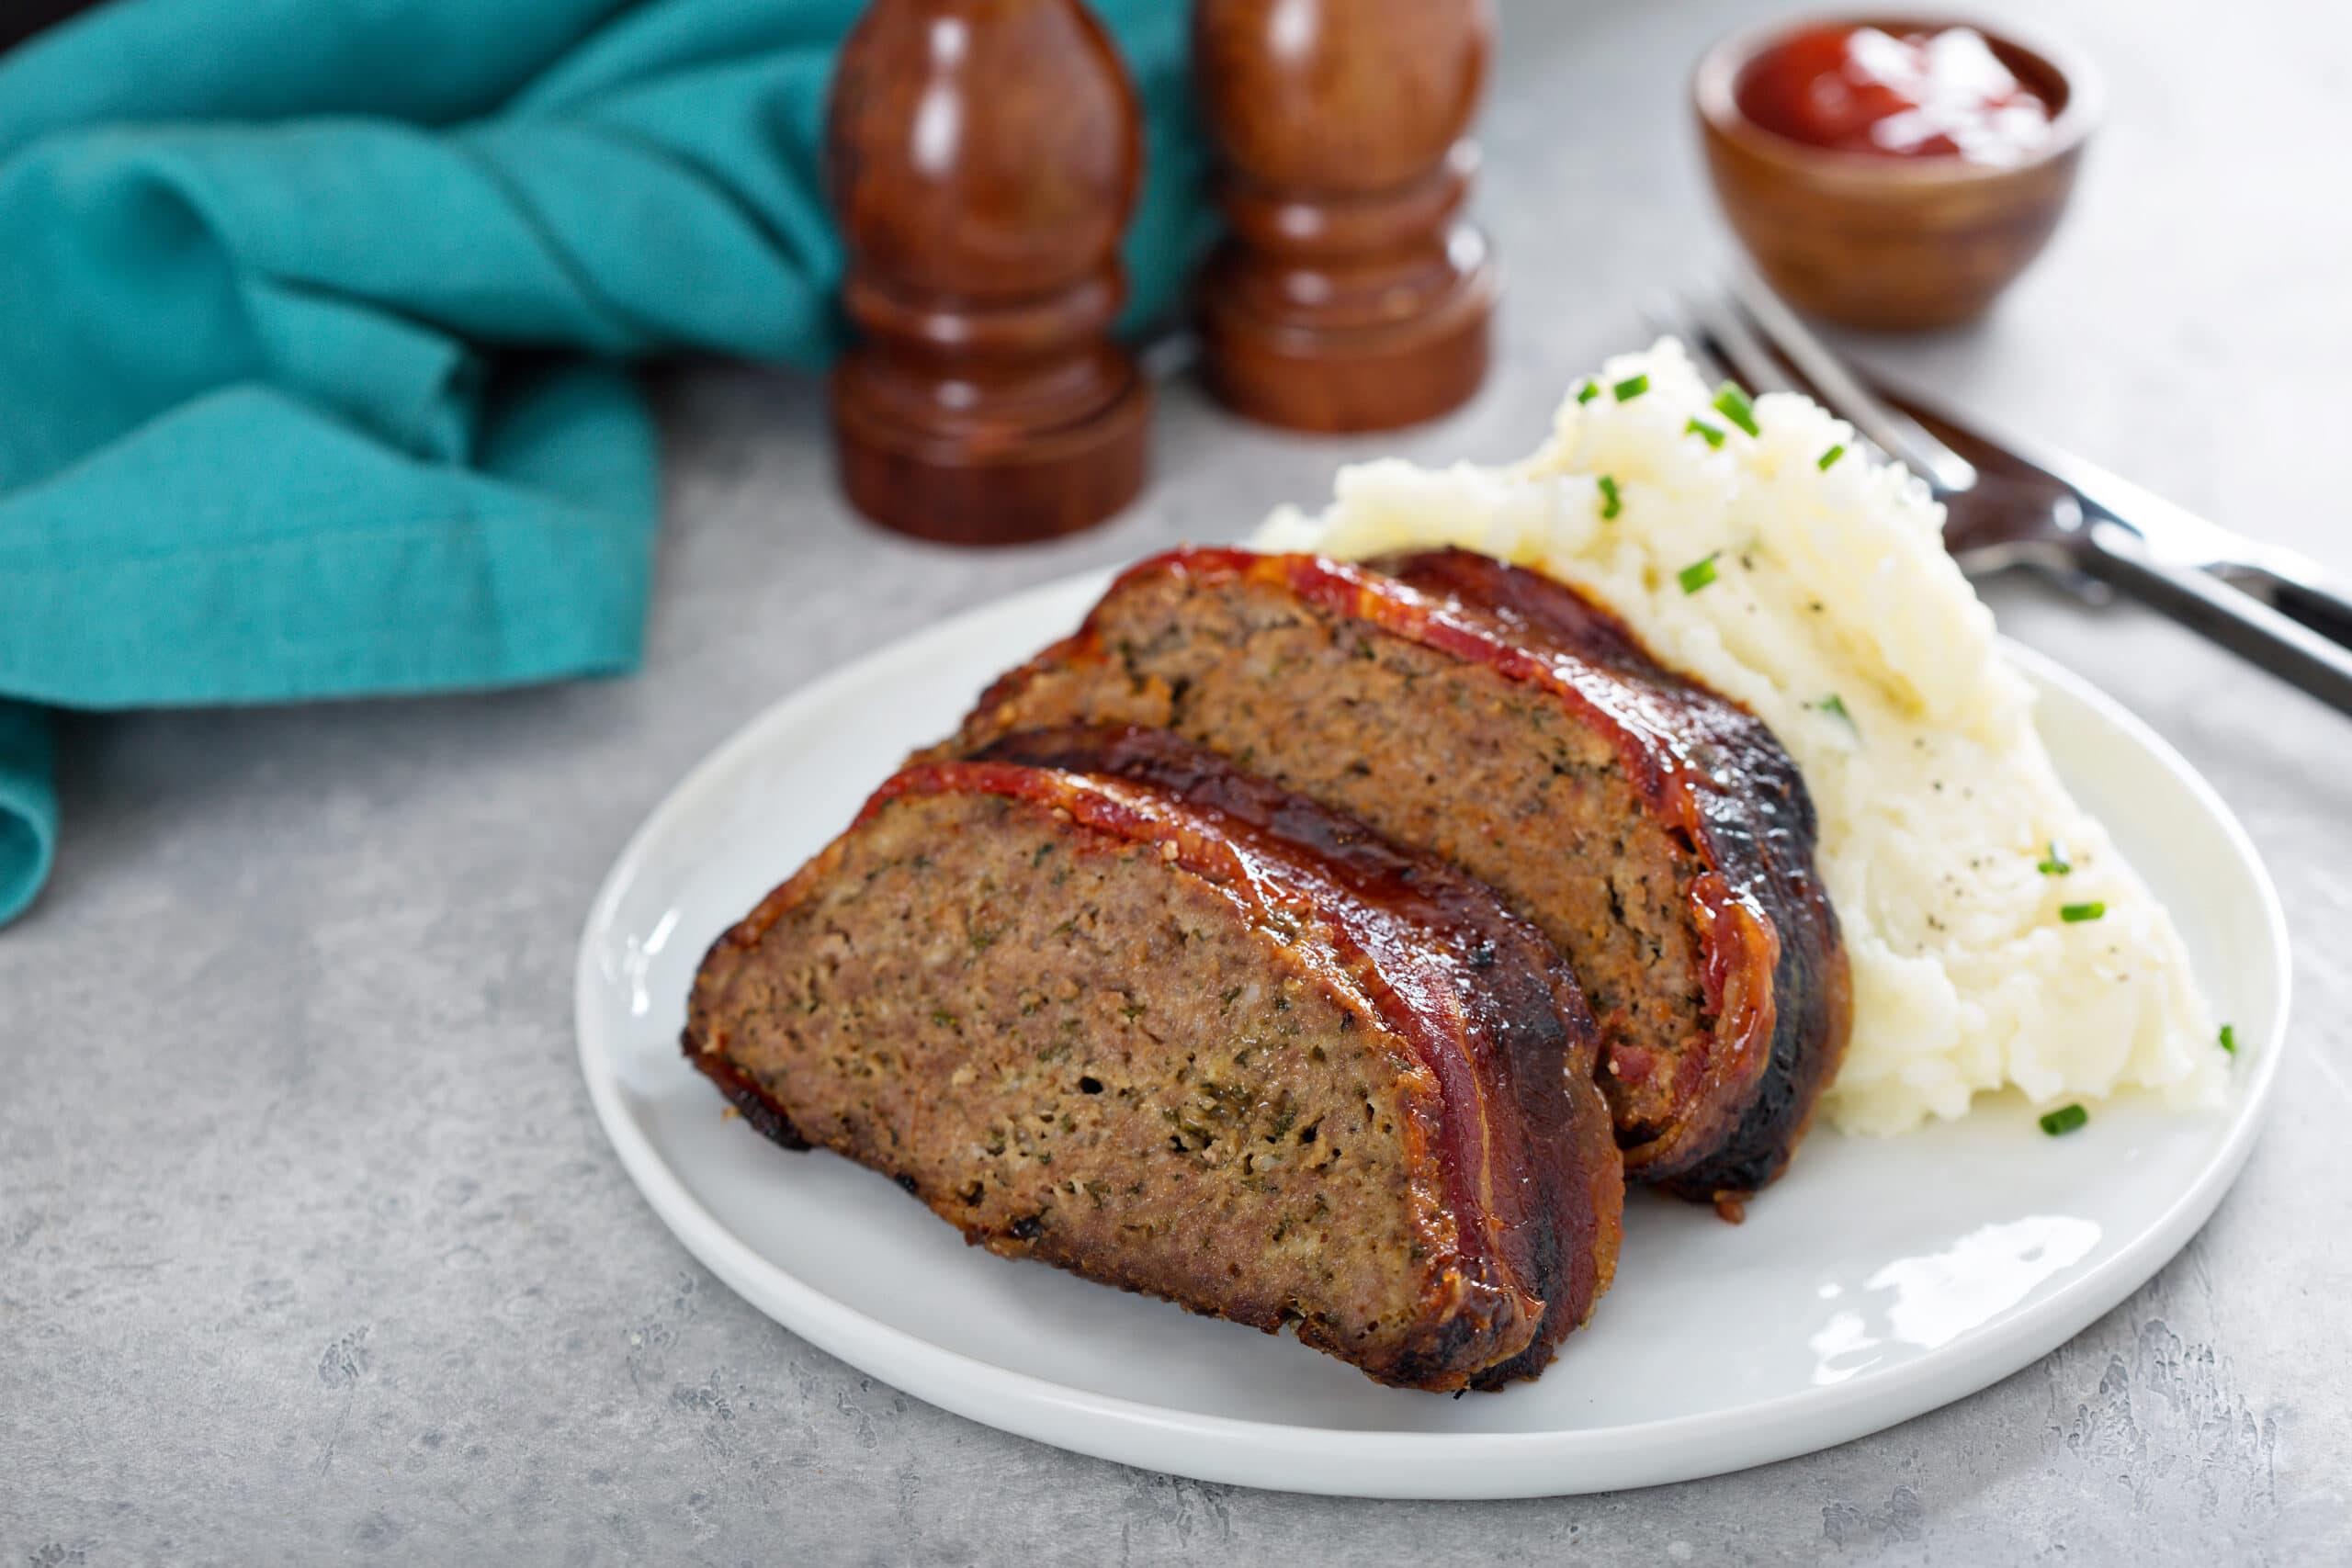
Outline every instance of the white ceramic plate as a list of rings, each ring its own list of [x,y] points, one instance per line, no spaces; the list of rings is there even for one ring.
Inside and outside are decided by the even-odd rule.
[[[1684,1480],[1792,1456],[1864,1435],[1984,1388],[2069,1338],[2153,1275],[2206,1220],[2245,1158],[2278,1066],[2288,1008],[2288,944],[2274,891],[2242,829],[2177,753],[2105,696],[2023,649],[2009,651],[2041,689],[2041,726],[2062,774],[2175,911],[2202,984],[2242,1043],[2230,1104],[2217,1114],[2178,1116],[2131,1100],[2102,1107],[2088,1129],[2059,1141],[2041,1136],[2022,1105],[1986,1104],[1966,1120],[1890,1141],[1814,1133],[1788,1177],[1735,1228],[1700,1208],[1634,1197],[1614,1289],[1541,1382],[1458,1400],[1381,1388],[1342,1363],[1270,1337],[975,1249],[888,1181],[829,1155],[784,1152],[736,1120],[678,1054],[684,994],[707,943],[840,829],[910,748],[950,730],[985,682],[1077,621],[1107,581],[1091,574],[988,606],[837,672],[772,709],[694,770],[635,835],[594,903],[578,961],[576,1007],[582,1064],[598,1112],[628,1172],[688,1249],[732,1289],[808,1341],[912,1394],[988,1425],[1104,1458],[1217,1482],[1368,1496],[1494,1497],[1590,1492]]]

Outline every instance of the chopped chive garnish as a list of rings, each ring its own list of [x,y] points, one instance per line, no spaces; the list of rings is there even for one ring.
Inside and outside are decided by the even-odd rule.
[[[1649,381],[1645,374],[1641,374],[1616,383],[1611,388],[1615,400],[1622,403],[1639,396],[1649,389]]]
[[[1588,379],[1577,391],[1576,400],[1579,405],[1590,402],[1599,394],[1599,387],[1596,381]]]
[[[1752,402],[1743,389],[1735,382],[1726,381],[1719,387],[1712,406],[1749,435],[1756,436],[1761,434],[1754,417]]]
[[[1604,520],[1611,520],[1618,516],[1622,509],[1622,500],[1618,485],[1612,476],[1601,475],[1596,482],[1603,502],[1599,514]]]
[[[2060,911],[2061,919],[2068,923],[2077,923],[2099,919],[2105,913],[2104,902],[2093,901],[2084,903],[2063,905]]]
[[[1849,727],[1858,728],[1852,716],[1838,694],[1833,693],[1815,705],[1821,711],[1830,714],[1847,723]]]
[[[1687,594],[1695,593],[1717,580],[1717,571],[1715,563],[1721,552],[1714,552],[1678,572],[1678,580],[1683,592]]]
[[[1817,468],[1825,472],[1834,467],[1846,452],[1846,447],[1841,443],[1831,446],[1817,459]]]
[[[2060,1136],[2085,1126],[2089,1119],[2086,1110],[2078,1103],[2073,1103],[2045,1114],[2039,1119],[2041,1130],[2050,1136]]]
[[[2046,857],[2036,863],[2038,872],[2046,876],[2064,875],[2071,874],[2072,864],[2064,846],[2057,840],[2053,840],[2048,842]]]
[[[1686,423],[1685,434],[1696,434],[1702,437],[1711,448],[1720,448],[1726,435],[1721,428],[1706,423],[1693,416]]]
[[[2234,1055],[2237,1049],[2233,1025],[2225,1024],[2221,1027],[2219,1034],[2219,1043],[2225,1052]]]

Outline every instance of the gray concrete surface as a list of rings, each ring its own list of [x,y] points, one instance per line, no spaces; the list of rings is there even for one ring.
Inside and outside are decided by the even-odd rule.
[[[1275,501],[1322,494],[1335,461],[1371,448],[1248,430],[1173,384],[1158,425],[1159,482],[1117,525],[1064,547],[977,558],[891,542],[855,525],[831,494],[812,388],[753,372],[708,368],[664,384],[672,479],[650,659],[637,680],[488,698],[88,721],[66,731],[67,839],[56,884],[0,953],[0,1562],[1389,1562],[2313,1563],[2352,1562],[2352,1247],[2344,1225],[2352,1039],[2352,726],[2142,613],[2089,614],[2022,584],[1990,590],[2002,624],[2133,705],[2217,784],[2270,858],[2296,930],[2297,1021],[2277,1114],[2234,1194],[2177,1263],[2070,1346],[1978,1396],[1869,1439],[1751,1473],[1628,1495],[1501,1505],[1379,1505],[1202,1485],[1064,1454],[938,1413],[806,1347],[693,1266],[629,1186],[594,1123],[573,1062],[569,969],[584,906],[623,838],[688,763],[786,691],[959,606],[1073,570],[1240,528]],[[2115,113],[2074,217],[2042,266],[1982,329],[1875,354],[2201,509],[2352,570],[2342,486],[2352,367],[2352,219],[2342,174],[2352,20],[2341,7],[2253,0],[2209,21],[2126,0],[2067,0],[2041,9],[2107,64]],[[1698,265],[1720,244],[1678,96],[1686,62],[1747,7],[1724,0],[1611,6],[1526,0],[1510,9],[1483,199],[1512,281],[1500,368],[1475,408],[1396,444],[1420,457],[1521,452],[1569,378],[1634,337],[1638,290]]]

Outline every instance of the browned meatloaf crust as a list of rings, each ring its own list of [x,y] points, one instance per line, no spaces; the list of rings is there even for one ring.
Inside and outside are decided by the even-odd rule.
[[[1758,719],[1727,700],[1659,666],[1613,616],[1552,580],[1463,551],[1439,551],[1360,568],[1309,557],[1204,548],[1158,557],[1124,573],[1076,635],[998,682],[942,754],[973,753],[1009,732],[1077,721],[1164,727],[1490,882],[1566,953],[1601,1025],[1602,1073],[1630,1176],[1697,1200],[1734,1201],[1770,1181],[1784,1166],[1842,1052],[1849,1026],[1849,977],[1836,919],[1814,871],[1815,816],[1793,764]]]
[[[1586,1088],[1596,1036],[1573,981],[1550,945],[1466,878],[1380,842],[1366,830],[1167,737],[1069,732],[1033,739],[1039,765],[997,759],[913,765],[886,783],[851,829],[712,946],[691,998],[684,1050],[766,1133],[789,1145],[824,1145],[893,1178],[978,1243],[1272,1331],[1283,1326],[1387,1383],[1445,1391],[1535,1375],[1607,1283],[1616,1251],[1623,1180],[1603,1103]]]

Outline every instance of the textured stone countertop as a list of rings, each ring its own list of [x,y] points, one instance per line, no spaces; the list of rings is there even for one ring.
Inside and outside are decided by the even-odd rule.
[[[2143,612],[2093,613],[2024,583],[1987,589],[2004,629],[2085,673],[2141,713],[2218,786],[2269,859],[2295,931],[2296,1022],[2274,1117],[2234,1192],[2177,1261],[2067,1347],[1972,1399],[1851,1445],[1751,1472],[1632,1494],[1498,1505],[1372,1504],[1204,1485],[1063,1453],[937,1412],[809,1348],[744,1305],[688,1259],[625,1178],[593,1119],[573,1055],[570,976],[583,909],[623,839],[688,764],[786,691],[956,609],[1071,570],[1246,527],[1272,502],[1325,495],[1334,465],[1376,446],[1294,439],[1243,426],[1172,383],[1157,422],[1157,484],[1116,524],[1065,546],[975,557],[912,546],[862,528],[831,492],[816,389],[804,380],[717,367],[673,373],[662,389],[671,473],[650,656],[637,679],[492,697],[81,721],[65,728],[66,844],[55,883],[0,952],[0,1562],[1387,1562],[2343,1563],[2352,1558],[2352,1228],[2343,1224],[2352,1089],[2352,725]],[[2341,169],[2352,104],[2352,11],[2295,0],[2251,0],[2224,16],[2130,0],[2060,0],[2037,9],[2107,66],[2113,116],[2052,252],[1983,328],[1871,351],[1883,362],[2126,472],[2165,495],[2352,570],[2342,456],[2352,443],[2352,211]],[[1483,197],[1511,284],[1498,372],[1471,409],[1392,445],[1421,459],[1509,457],[1531,446],[1569,379],[1636,338],[1640,291],[1700,265],[1723,245],[1683,118],[1683,73],[1704,42],[1753,9],[1728,0],[1609,5],[1520,0],[1486,119]]]

